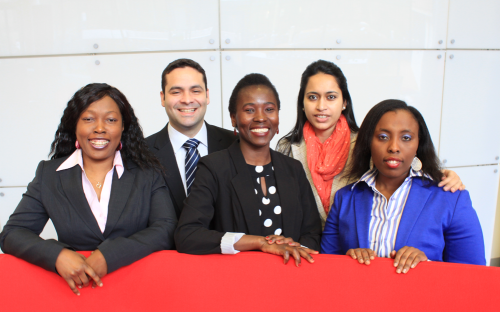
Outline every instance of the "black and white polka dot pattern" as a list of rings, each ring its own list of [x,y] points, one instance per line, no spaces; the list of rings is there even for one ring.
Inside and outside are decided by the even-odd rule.
[[[251,172],[252,178],[254,185],[254,192],[258,199],[259,207],[258,211],[255,212],[259,214],[259,216],[261,223],[261,235],[265,236],[274,234],[277,235],[283,235],[282,224],[282,208],[281,208],[274,175],[274,169],[271,162],[264,166],[254,166],[248,165]],[[262,191],[261,178],[264,178],[267,191],[266,194]]]

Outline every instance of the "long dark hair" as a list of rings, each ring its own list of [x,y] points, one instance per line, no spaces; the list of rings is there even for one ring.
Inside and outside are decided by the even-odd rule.
[[[351,132],[357,132],[359,129],[356,123],[353,110],[351,97],[348,90],[346,77],[338,66],[331,62],[323,60],[319,60],[310,64],[305,70],[302,75],[301,80],[297,103],[297,120],[293,129],[279,141],[278,145],[285,145],[284,153],[288,155],[291,150],[291,144],[301,142],[303,135],[303,128],[307,119],[304,110],[304,101],[305,91],[310,77],[320,73],[327,74],[333,76],[336,80],[342,93],[342,97],[346,104],[346,109],[341,111],[348,123]]]
[[[433,143],[425,121],[420,113],[416,108],[409,106],[403,101],[390,99],[381,102],[376,105],[368,112],[361,125],[353,152],[351,166],[349,170],[349,177],[353,179],[358,179],[369,170],[371,154],[371,145],[376,126],[384,114],[388,112],[395,112],[399,110],[404,110],[409,112],[417,122],[419,127],[418,135],[419,139],[419,143],[417,151],[417,157],[422,161],[422,171],[433,178],[435,182],[440,182],[443,175],[440,169],[440,163],[435,151]]]
[[[138,165],[141,169],[152,168],[163,172],[162,166],[154,155],[149,150],[143,135],[142,129],[135,114],[133,109],[124,95],[116,88],[104,83],[89,84],[77,91],[69,101],[64,111],[61,121],[55,134],[55,138],[51,145],[51,149],[49,155],[50,159],[55,159],[67,156],[71,154],[76,150],[75,146],[76,138],[76,126],[80,116],[91,104],[107,96],[114,100],[118,106],[122,117],[124,129],[122,133],[121,140],[123,146],[121,152],[125,166],[127,160],[132,161]]]

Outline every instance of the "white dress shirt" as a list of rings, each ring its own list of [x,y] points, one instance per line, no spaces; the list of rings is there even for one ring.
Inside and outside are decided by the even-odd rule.
[[[187,152],[183,145],[187,140],[191,139],[191,138],[183,134],[172,127],[170,123],[168,125],[168,132],[169,136],[173,149],[176,159],[177,164],[183,184],[186,195],[187,193],[186,181],[185,170],[185,157]],[[208,147],[207,130],[206,125],[207,124],[203,123],[202,127],[198,133],[192,138],[194,138],[201,142],[198,146],[198,151],[201,157],[208,155]]]

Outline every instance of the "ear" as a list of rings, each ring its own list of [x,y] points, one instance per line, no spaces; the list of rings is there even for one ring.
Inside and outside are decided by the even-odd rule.
[[[207,105],[210,104],[209,89],[206,90],[207,101]]]
[[[236,128],[237,126],[236,122],[235,115],[231,114],[230,116],[232,125],[232,127]]]
[[[163,91],[160,91],[161,103],[162,107],[166,107],[165,106],[164,102],[165,98]]]

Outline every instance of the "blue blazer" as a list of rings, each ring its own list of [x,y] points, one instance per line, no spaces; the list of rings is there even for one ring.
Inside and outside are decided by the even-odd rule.
[[[405,246],[411,246],[423,251],[430,260],[471,264],[486,265],[482,230],[476,213],[472,206],[468,191],[446,192],[435,185],[430,185],[418,178],[414,178],[398,229],[395,246],[396,251]],[[361,182],[351,190],[352,184],[343,188],[336,193],[334,201],[326,222],[321,243],[321,249],[322,253],[345,255],[348,250],[354,248],[369,248],[369,227],[373,198],[373,191],[365,182]]]

